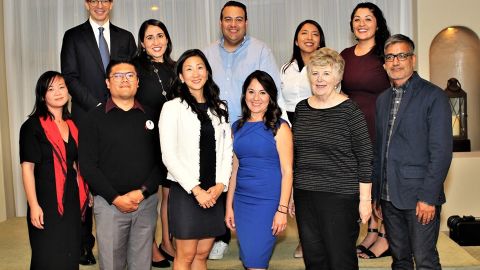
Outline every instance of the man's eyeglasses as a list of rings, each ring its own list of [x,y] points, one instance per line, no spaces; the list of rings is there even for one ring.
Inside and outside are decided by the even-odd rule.
[[[135,80],[137,76],[136,73],[132,72],[128,72],[126,73],[115,73],[110,76],[115,82],[122,82],[125,77],[129,82],[131,82]]]
[[[99,3],[103,3],[101,4],[104,5],[109,4],[111,0],[88,0],[88,3],[93,6],[95,6],[99,4]]]
[[[410,52],[408,53],[404,53],[392,54],[388,54],[384,56],[385,63],[386,62],[393,62],[396,57],[399,61],[404,61],[409,57],[415,54],[412,53]]]

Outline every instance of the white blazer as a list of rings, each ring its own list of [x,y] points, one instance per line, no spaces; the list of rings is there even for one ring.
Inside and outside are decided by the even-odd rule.
[[[165,103],[162,109],[159,122],[159,130],[162,155],[162,159],[168,171],[167,179],[178,182],[187,193],[191,193],[191,189],[200,184],[199,178],[200,170],[200,134],[201,124],[196,115],[186,103],[181,101],[179,97]],[[221,124],[219,118],[215,116],[208,109],[207,113],[212,121],[214,132],[216,148],[216,183],[223,183],[225,186],[224,192],[227,190],[232,168],[232,161],[233,155],[231,129],[230,125],[223,118]]]

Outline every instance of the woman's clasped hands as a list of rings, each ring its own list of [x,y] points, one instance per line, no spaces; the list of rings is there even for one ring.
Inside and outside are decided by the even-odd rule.
[[[197,186],[192,189],[192,193],[193,193],[200,207],[205,208],[205,209],[213,207],[216,203],[217,200],[222,193],[225,186],[221,183],[217,183],[216,185],[211,187],[207,190],[202,189],[200,186]]]

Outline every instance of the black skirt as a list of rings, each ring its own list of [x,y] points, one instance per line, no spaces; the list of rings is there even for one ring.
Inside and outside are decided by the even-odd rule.
[[[193,194],[189,194],[176,182],[171,182],[168,204],[169,226],[170,234],[177,239],[198,239],[211,238],[225,234],[226,228],[224,221],[225,213],[225,208],[223,196],[225,196],[224,192],[217,200],[215,205],[211,208],[203,209],[198,203]]]

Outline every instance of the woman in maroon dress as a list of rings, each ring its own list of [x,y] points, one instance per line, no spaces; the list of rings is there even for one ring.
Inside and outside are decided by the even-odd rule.
[[[350,27],[352,32],[357,40],[357,44],[342,51],[341,54],[345,61],[345,69],[342,84],[342,91],[358,104],[365,116],[370,137],[373,143],[375,140],[375,108],[377,96],[391,86],[386,72],[383,67],[383,47],[386,40],[390,35],[385,19],[381,10],[374,3],[366,2],[357,4],[351,15]],[[360,258],[375,258],[387,254],[388,248],[388,243],[385,237],[385,232],[383,226],[378,229],[380,225],[378,217],[372,216],[369,223],[368,233],[366,237],[357,248]]]

